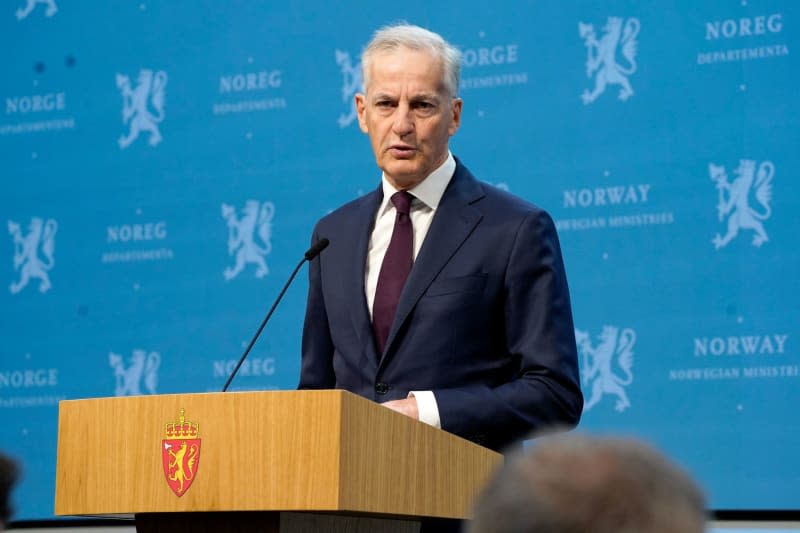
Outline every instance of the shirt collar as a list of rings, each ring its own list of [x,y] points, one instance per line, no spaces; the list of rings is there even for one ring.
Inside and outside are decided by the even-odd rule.
[[[429,208],[435,210],[438,206],[445,191],[455,171],[456,163],[452,155],[448,150],[448,155],[445,162],[409,191],[413,196]],[[384,173],[382,176],[382,184],[383,198],[378,213],[381,214],[387,209],[392,195],[398,191],[389,183]]]

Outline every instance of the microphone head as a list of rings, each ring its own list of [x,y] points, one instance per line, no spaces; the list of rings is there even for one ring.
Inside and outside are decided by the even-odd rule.
[[[323,238],[318,241],[310,248],[306,251],[304,255],[305,259],[309,261],[315,258],[322,251],[329,245],[330,241],[326,238]]]

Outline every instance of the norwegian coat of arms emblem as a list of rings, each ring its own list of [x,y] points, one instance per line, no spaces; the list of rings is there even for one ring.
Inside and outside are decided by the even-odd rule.
[[[236,207],[223,203],[221,207],[222,215],[226,220],[228,228],[228,249],[229,255],[235,256],[235,264],[225,268],[223,273],[225,280],[230,280],[236,277],[243,271],[247,264],[254,263],[256,267],[255,277],[260,279],[267,275],[269,271],[265,258],[271,251],[272,222],[276,208],[272,202],[261,202],[254,200],[248,200],[243,208],[241,219],[237,214]],[[257,243],[256,236],[260,240],[261,244]]]
[[[712,241],[716,250],[724,247],[737,236],[741,229],[754,231],[752,246],[759,247],[769,239],[762,223],[771,217],[772,183],[775,172],[775,165],[770,161],[762,161],[758,166],[756,160],[741,159],[737,168],[733,171],[736,177],[732,182],[728,182],[728,175],[724,166],[709,164],[709,176],[716,184],[718,192],[717,212],[721,223],[727,216],[727,231],[724,236],[717,233]],[[754,197],[759,205],[758,209],[751,207],[750,201]]]
[[[337,65],[339,65],[343,77],[342,94],[342,102],[348,106],[348,110],[347,114],[341,113],[338,119],[338,124],[340,128],[344,128],[348,126],[357,119],[357,111],[355,103],[354,96],[361,88],[362,82],[361,63],[353,64],[349,53],[345,51],[341,51],[337,49],[335,53]]]
[[[19,223],[8,220],[8,229],[14,241],[14,269],[20,272],[20,279],[9,286],[10,294],[17,294],[28,284],[31,279],[40,279],[39,291],[43,293],[48,291],[52,287],[48,273],[55,265],[54,256],[54,240],[58,225],[53,218],[46,220],[35,216],[31,220],[28,233],[24,235]]]
[[[181,409],[178,421],[168,422],[165,426],[165,437],[162,441],[162,460],[164,473],[167,483],[176,496],[181,497],[190,487],[196,476],[199,464],[201,439],[199,437],[199,424],[185,420],[185,409]]]
[[[633,365],[633,350],[636,340],[636,332],[630,328],[621,329],[615,326],[605,325],[598,337],[599,344],[593,346],[589,332],[576,329],[575,334],[579,353],[583,359],[581,371],[583,385],[591,387],[591,393],[584,406],[584,411],[589,411],[606,395],[616,396],[615,411],[624,412],[631,404],[626,393],[625,388],[633,382],[633,375],[631,370]],[[618,368],[622,373],[622,377],[617,372]]]
[[[640,23],[638,18],[629,18],[623,25],[623,17],[608,17],[607,24],[603,27],[604,35],[598,39],[593,25],[579,22],[579,33],[587,49],[586,74],[589,79],[596,73],[595,86],[592,91],[584,90],[581,96],[583,102],[586,106],[596,100],[605,90],[608,85],[617,84],[621,86],[618,98],[622,101],[626,101],[634,92],[627,77],[636,72],[637,36],[640,30]],[[625,60],[623,65],[617,62],[617,56],[618,48]]]
[[[54,0],[27,0],[25,6],[17,9],[15,13],[17,20],[23,20],[35,10],[39,4],[43,4],[46,7],[45,16],[49,18],[56,14],[58,10]]]
[[[141,69],[137,81],[137,85],[133,88],[129,76],[121,74],[116,74],[116,84],[123,98],[123,105],[122,114],[123,124],[129,125],[129,133],[119,138],[118,143],[121,149],[125,149],[138,138],[141,132],[149,132],[149,146],[156,146],[161,142],[162,138],[158,125],[164,120],[165,92],[168,76],[163,70],[155,71],[148,69]]]

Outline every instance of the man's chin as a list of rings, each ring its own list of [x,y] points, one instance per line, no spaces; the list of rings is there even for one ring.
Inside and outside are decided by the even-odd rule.
[[[389,182],[398,190],[404,190],[412,188],[424,180],[428,176],[415,173],[413,174],[395,174],[385,173]]]
[[[392,161],[384,166],[382,169],[387,178],[395,187],[404,189],[412,187],[426,178],[427,174],[422,171],[416,162],[408,161]]]

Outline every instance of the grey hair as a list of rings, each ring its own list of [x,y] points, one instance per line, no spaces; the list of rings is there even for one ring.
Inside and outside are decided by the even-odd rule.
[[[442,61],[444,74],[443,79],[445,87],[451,98],[457,98],[460,79],[461,53],[457,48],[446,41],[438,34],[421,27],[404,23],[382,27],[375,32],[372,39],[362,53],[361,59],[363,87],[365,93],[369,85],[370,68],[374,54],[382,52],[391,52],[401,48],[405,48],[416,51],[426,51]]]
[[[479,497],[474,510],[474,518],[467,531],[471,533],[580,533],[590,531],[594,533],[698,533],[705,531],[707,517],[704,496],[692,479],[682,470],[653,448],[633,439],[595,438],[570,434],[534,441],[533,448],[513,458],[501,469]]]

